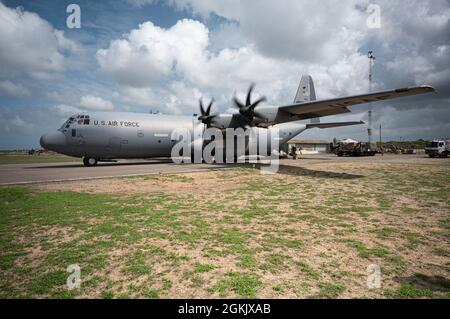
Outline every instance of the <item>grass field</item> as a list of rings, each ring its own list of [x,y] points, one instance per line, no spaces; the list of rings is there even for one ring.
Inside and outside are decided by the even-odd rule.
[[[450,167],[446,165],[413,165],[350,163],[324,163],[305,168],[282,168],[278,175],[261,175],[258,170],[249,168],[178,175],[167,175],[35,186],[31,188],[13,187],[0,187],[0,298],[30,297],[83,298],[215,298],[219,297],[266,298],[450,298]],[[81,289],[66,289],[67,267],[77,263],[81,268]],[[381,266],[381,289],[367,289],[367,267],[372,264]]]
[[[24,164],[43,163],[47,163],[70,162],[78,162],[82,159],[56,154],[52,154],[30,155],[22,153],[0,153],[0,164]]]

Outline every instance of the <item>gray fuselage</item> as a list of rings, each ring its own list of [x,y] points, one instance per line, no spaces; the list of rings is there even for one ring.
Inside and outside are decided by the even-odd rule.
[[[40,141],[42,147],[63,154],[76,157],[91,157],[99,159],[134,158],[170,157],[173,146],[179,141],[172,139],[172,134],[175,129],[184,129],[189,131],[192,140],[202,138],[202,133],[206,126],[199,122],[196,116],[182,116],[155,114],[115,112],[87,112],[69,118],[57,132],[43,135]],[[259,135],[262,130],[266,132],[276,127],[279,131],[279,145],[283,144],[306,129],[306,125],[298,122],[291,122],[276,125],[268,128],[249,128]]]

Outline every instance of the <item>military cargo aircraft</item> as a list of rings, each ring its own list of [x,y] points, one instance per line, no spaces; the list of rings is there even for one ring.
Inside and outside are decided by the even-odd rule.
[[[363,124],[359,122],[320,123],[319,119],[323,117],[350,112],[349,106],[426,93],[436,91],[431,86],[419,86],[323,100],[316,100],[314,84],[310,75],[304,75],[301,79],[293,104],[282,106],[273,106],[261,105],[266,99],[262,97],[252,102],[251,96],[254,86],[250,86],[244,103],[235,96],[232,100],[238,112],[231,114],[224,113],[212,114],[211,110],[213,99],[206,108],[200,99],[200,116],[181,116],[157,114],[110,112],[88,112],[71,116],[56,132],[43,135],[40,140],[41,147],[66,155],[83,158],[84,166],[95,166],[100,161],[107,161],[120,158],[137,158],[170,157],[172,148],[179,141],[172,138],[172,132],[176,129],[185,129],[191,132],[192,142],[203,139],[202,134],[197,134],[207,128],[214,128],[222,130],[233,128],[242,128],[246,130],[253,130],[257,136],[262,135],[276,128],[279,135],[279,146],[308,129],[315,128],[321,129]],[[304,122],[310,120],[309,124]]]

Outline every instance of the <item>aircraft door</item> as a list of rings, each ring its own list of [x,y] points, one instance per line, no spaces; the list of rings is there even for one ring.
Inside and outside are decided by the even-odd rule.
[[[72,128],[70,132],[70,140],[72,145],[77,146],[82,146],[85,144],[85,140],[83,135],[81,131],[79,129],[73,128]]]

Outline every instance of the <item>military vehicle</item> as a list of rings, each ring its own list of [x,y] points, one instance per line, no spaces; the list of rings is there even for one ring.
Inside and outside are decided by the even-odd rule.
[[[330,147],[331,152],[335,154],[340,157],[345,156],[353,157],[368,156],[375,156],[378,151],[372,148],[369,143],[356,141],[351,139],[343,140],[331,144]]]

